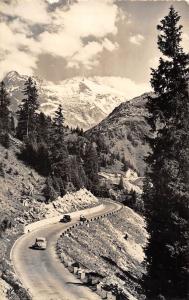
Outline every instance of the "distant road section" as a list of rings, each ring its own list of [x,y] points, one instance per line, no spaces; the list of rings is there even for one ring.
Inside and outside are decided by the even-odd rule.
[[[24,235],[18,239],[13,247],[11,255],[13,265],[16,273],[26,289],[28,289],[33,299],[38,300],[100,300],[100,297],[85,286],[77,279],[61,264],[59,259],[56,254],[55,249],[57,240],[63,230],[78,221],[78,214],[77,216],[73,214],[72,222],[66,224],[60,223],[53,224],[44,226]],[[101,210],[98,209],[85,215],[89,218],[96,217],[116,210],[122,207],[118,203],[106,202],[101,208]],[[47,237],[48,245],[46,250],[34,250],[29,248],[34,242],[37,236]]]

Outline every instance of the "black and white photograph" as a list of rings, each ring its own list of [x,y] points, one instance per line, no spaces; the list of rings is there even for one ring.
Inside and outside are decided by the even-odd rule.
[[[0,0],[0,300],[189,300],[189,1],[145,0]]]

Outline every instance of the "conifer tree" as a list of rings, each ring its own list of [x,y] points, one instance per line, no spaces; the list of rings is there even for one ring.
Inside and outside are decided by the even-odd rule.
[[[65,145],[64,144],[64,128],[63,124],[64,120],[63,114],[63,110],[61,105],[60,104],[58,108],[55,112],[55,115],[52,121],[51,140],[51,157],[52,163],[60,162],[59,161]]]
[[[17,137],[22,140],[25,138],[27,138],[36,136],[37,117],[36,113],[39,107],[37,90],[36,85],[36,84],[32,79],[30,76],[27,81],[24,83],[25,87],[23,91],[25,97],[22,101],[22,103],[19,108],[18,113],[17,111],[18,116]]]
[[[38,135],[38,141],[40,142],[42,141],[46,143],[49,143],[49,135],[51,124],[51,118],[46,116],[43,112],[39,112],[41,113],[38,116],[38,121],[37,119],[38,127],[37,133]]]
[[[11,115],[10,120],[10,130],[12,135],[13,135],[14,137],[16,128],[15,125],[15,121],[13,115]]]
[[[45,186],[43,190],[43,194],[46,199],[46,203],[48,203],[52,201],[56,198],[58,197],[58,195],[53,186],[53,181],[51,177],[50,176],[46,179],[46,183]]]
[[[4,146],[8,148],[9,146],[9,142],[10,124],[10,120],[9,116],[10,112],[9,110],[10,100],[7,93],[4,82],[2,80],[0,87],[0,130],[1,142]]]
[[[8,108],[10,104],[10,100],[8,96],[8,94],[6,90],[4,82],[2,80],[0,87],[0,127],[1,133],[5,133],[9,132],[9,124],[10,126],[9,117],[9,108]]]
[[[49,158],[50,150],[49,152],[50,146],[50,138],[51,122],[51,118],[46,116],[45,115],[45,114],[41,112],[38,116],[38,120],[37,141],[38,150],[37,151],[37,158],[36,160],[37,164],[37,168],[40,173],[46,176],[48,176],[50,172],[50,156]]]
[[[60,189],[62,195],[63,195],[65,188],[66,183],[69,182],[70,178],[70,171],[69,156],[64,140],[64,124],[63,126],[64,119],[63,114],[63,110],[61,105],[60,104],[57,110],[56,109],[55,115],[53,119],[52,126],[51,139],[50,154],[51,172],[54,177],[61,179],[61,180],[56,181],[61,184]]]
[[[54,131],[57,141],[58,142],[63,145],[64,137],[64,125],[63,127],[64,122],[63,111],[62,105],[59,105],[57,110],[56,110],[54,119],[53,120]]]
[[[98,171],[99,167],[98,162],[98,154],[96,148],[96,144],[92,142],[87,145],[84,161],[84,164],[85,172],[88,178],[88,188],[94,192],[98,184]]]
[[[156,97],[149,97],[147,105],[150,117],[148,121],[154,133],[154,138],[150,140],[152,152],[147,159],[150,170],[148,173],[150,185],[145,185],[143,200],[144,199],[148,229],[150,236],[149,242],[146,251],[148,266],[147,275],[144,279],[144,288],[147,299],[187,299],[188,295],[188,274],[187,270],[189,266],[188,257],[189,223],[189,140],[189,105],[188,84],[187,79],[189,70],[188,67],[189,56],[185,54],[181,46],[182,26],[178,25],[180,17],[173,7],[171,7],[169,13],[161,22],[157,27],[160,33],[158,37],[158,47],[165,57],[159,59],[159,65],[157,69],[152,71],[152,76],[151,83],[155,93]]]
[[[124,188],[124,183],[123,176],[121,175],[119,183],[119,185],[118,185],[120,190],[123,190]]]

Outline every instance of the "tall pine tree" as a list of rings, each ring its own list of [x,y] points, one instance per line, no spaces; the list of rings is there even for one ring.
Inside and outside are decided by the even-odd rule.
[[[7,93],[4,82],[2,81],[0,85],[0,139],[2,144],[7,147],[9,146],[9,142],[10,124],[10,115],[9,117],[10,112],[9,110],[10,100]]]
[[[148,120],[154,134],[154,138],[150,140],[152,151],[147,160],[150,171],[148,173],[150,185],[146,185],[143,197],[145,204],[147,224],[150,237],[146,252],[148,265],[147,276],[144,277],[144,288],[147,299],[187,299],[188,295],[188,256],[189,226],[188,222],[189,218],[189,108],[188,84],[187,79],[189,70],[188,67],[189,56],[185,54],[181,46],[182,25],[178,25],[180,17],[173,7],[171,7],[168,15],[163,19],[157,27],[160,33],[158,37],[158,47],[164,56],[159,61],[159,65],[157,69],[152,71],[152,75],[151,84],[157,97],[149,97],[147,105],[150,116]]]
[[[52,121],[51,131],[50,136],[50,150],[51,156],[50,154],[51,159],[51,163],[52,165],[58,163],[61,159],[62,152],[64,147],[64,127],[63,122],[64,124],[63,110],[61,105],[59,105],[57,110],[55,111],[55,115]]]
[[[25,96],[26,97],[22,100],[22,104],[21,104],[17,113],[18,117],[17,136],[18,138],[22,140],[25,138],[27,139],[36,137],[36,131],[37,117],[36,113],[39,107],[37,90],[36,85],[36,84],[32,79],[30,76],[27,81],[26,81],[24,85],[25,85],[23,92]]]
[[[66,185],[70,180],[70,170],[69,157],[67,149],[65,145],[64,138],[64,121],[63,110],[61,105],[60,104],[58,108],[55,112],[55,115],[53,119],[50,143],[50,158],[51,170],[51,174],[54,180],[54,184],[56,181],[56,186],[58,186],[60,191],[61,196],[65,193]]]
[[[8,108],[10,104],[10,100],[8,96],[8,94],[6,90],[4,82],[2,80],[0,87],[0,127],[1,133],[4,133],[9,132],[10,121],[9,118],[9,108]]]
[[[49,158],[50,150],[50,138],[51,122],[52,122],[50,117],[45,116],[45,114],[41,112],[38,116],[38,121],[37,140],[37,144],[38,148],[37,153],[37,161],[36,159],[37,164],[37,168],[39,172],[46,176],[48,176],[50,172],[50,156]]]
[[[98,188],[98,182],[99,184],[98,175],[99,168],[98,161],[98,154],[96,148],[96,143],[92,142],[90,142],[86,147],[86,151],[84,159],[84,166],[85,172],[88,178],[88,189],[95,193]]]

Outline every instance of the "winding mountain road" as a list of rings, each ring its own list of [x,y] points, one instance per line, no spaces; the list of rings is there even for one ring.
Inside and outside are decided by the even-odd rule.
[[[48,299],[49,300],[97,300],[101,299],[98,295],[93,292],[86,286],[82,285],[81,281],[75,278],[61,263],[55,251],[56,243],[58,238],[63,231],[65,229],[78,221],[78,217],[74,217],[71,222],[66,224],[58,223],[44,226],[34,231],[24,235],[16,241],[12,249],[11,258],[16,273],[26,289],[28,289],[33,299],[38,300]],[[118,210],[122,206],[118,204],[110,202],[106,202],[102,207],[101,211],[91,213],[85,216],[89,218],[100,216]],[[48,244],[47,249],[44,251],[30,249],[30,246],[34,243],[36,236],[41,236],[46,237]]]

